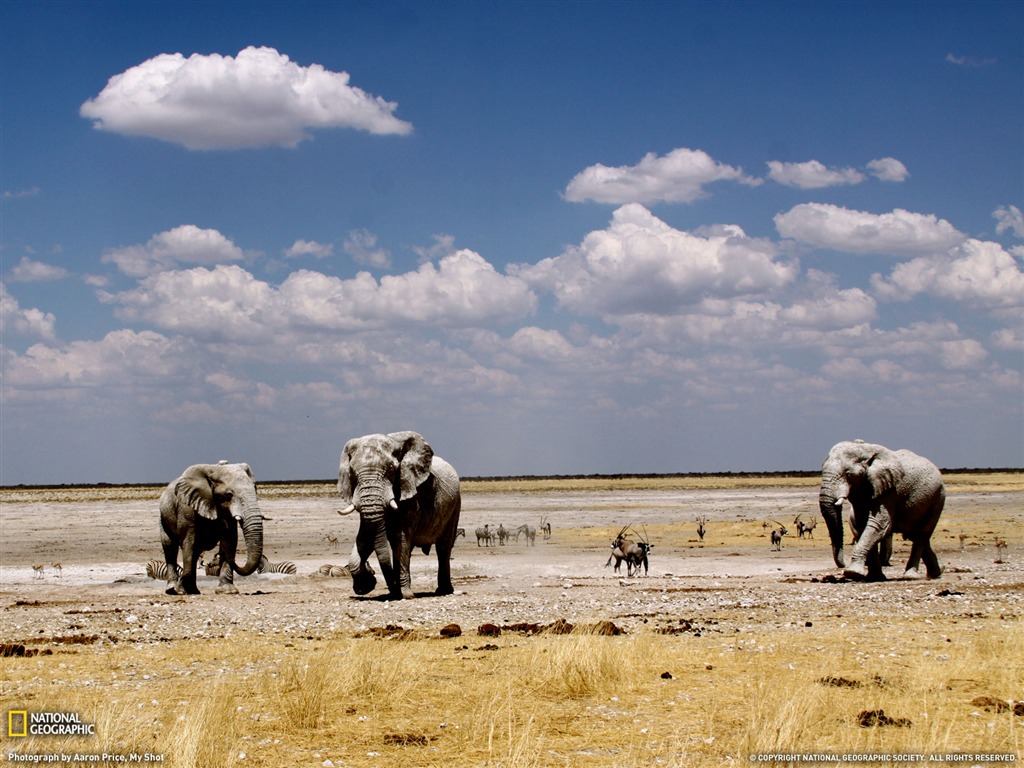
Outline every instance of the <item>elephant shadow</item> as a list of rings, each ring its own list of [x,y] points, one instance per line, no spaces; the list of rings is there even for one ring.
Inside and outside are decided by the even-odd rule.
[[[371,595],[349,595],[349,599],[359,602],[372,602],[387,603],[402,599],[389,593],[380,593]],[[414,599],[444,597],[438,595],[433,591],[418,591],[414,593]]]

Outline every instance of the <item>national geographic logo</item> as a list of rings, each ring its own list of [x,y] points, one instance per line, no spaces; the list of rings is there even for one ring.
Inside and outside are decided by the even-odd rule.
[[[91,723],[83,723],[78,713],[68,712],[30,712],[26,710],[9,710],[8,715],[8,737],[13,738],[30,736],[95,736],[95,725]]]

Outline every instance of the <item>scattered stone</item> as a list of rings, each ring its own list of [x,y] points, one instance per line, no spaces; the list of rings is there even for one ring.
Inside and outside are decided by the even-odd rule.
[[[447,638],[452,637],[459,637],[462,633],[461,627],[456,623],[452,623],[443,627],[440,631],[440,635]]]
[[[996,697],[988,695],[982,695],[974,698],[970,703],[974,706],[983,708],[987,711],[994,711],[998,713],[1008,712],[1012,709],[1014,716],[1024,716],[1024,702],[1000,699]]]
[[[383,735],[383,740],[385,744],[394,745],[403,745],[426,746],[437,737],[420,734],[408,733],[393,733]]]
[[[816,682],[820,684],[832,687],[837,687],[854,688],[861,687],[862,683],[842,677],[827,676],[818,679]]]
[[[860,712],[857,717],[858,724],[862,727],[884,727],[888,726],[901,727],[912,727],[912,722],[907,718],[892,718],[885,714],[884,710],[879,709],[877,710],[865,710]]]

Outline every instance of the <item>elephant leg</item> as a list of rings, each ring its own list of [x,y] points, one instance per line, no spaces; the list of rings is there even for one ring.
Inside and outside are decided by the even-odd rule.
[[[451,557],[457,532],[458,514],[456,513],[450,521],[443,535],[436,543],[436,553],[438,560],[438,568],[437,587],[435,594],[439,596],[453,594],[454,590],[451,575]]]
[[[879,549],[885,539],[891,535],[892,527],[891,516],[884,506],[880,506],[867,515],[867,518],[851,554],[851,561],[844,571],[846,577],[856,579],[881,580],[885,577],[881,569],[881,556]]]
[[[237,525],[231,524],[222,536],[219,549],[221,562],[220,566],[218,587],[214,590],[216,594],[238,594],[238,590],[233,581],[233,571],[232,564],[235,560],[237,545]]]
[[[181,540],[182,561],[182,570],[175,589],[175,594],[200,594],[196,582],[196,570],[199,553],[196,544],[196,535],[194,530],[189,530]]]
[[[942,576],[942,568],[936,554],[930,544],[930,540],[924,540],[922,550],[922,555],[926,568],[927,577],[930,579],[936,579]]]
[[[890,566],[893,547],[893,534],[891,531],[882,541],[880,545],[880,557],[881,565],[886,567]]]
[[[392,555],[397,564],[397,573],[392,572],[392,578],[388,579],[389,589],[393,599],[412,599],[414,595],[411,585],[410,561],[412,548],[410,530],[400,530],[392,543]]]
[[[877,545],[867,553],[866,561],[867,569],[867,581],[882,581],[886,580],[882,567],[880,545]]]
[[[161,535],[162,546],[168,575],[165,593],[169,595],[183,594],[183,591],[179,591],[180,587],[180,579],[177,573],[177,561],[178,545],[166,532],[162,530]]]

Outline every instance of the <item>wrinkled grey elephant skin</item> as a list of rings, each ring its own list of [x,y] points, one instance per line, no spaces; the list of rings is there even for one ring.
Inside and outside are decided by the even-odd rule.
[[[450,559],[455,540],[461,507],[459,477],[450,464],[438,457],[419,433],[408,431],[368,435],[348,441],[341,455],[338,488],[345,508],[339,514],[360,513],[360,525],[347,568],[353,579],[353,590],[364,596],[375,588],[376,580],[367,559],[375,553],[391,599],[412,598],[410,559],[412,547],[421,547],[426,554],[434,545],[438,563],[437,596],[454,593],[451,580]]]
[[[245,577],[257,569],[263,555],[263,517],[260,511],[254,476],[248,464],[199,464],[188,467],[182,475],[166,487],[160,498],[161,541],[169,574],[174,572],[179,548],[182,554],[181,574],[168,580],[167,594],[199,594],[196,582],[196,569],[202,552],[219,547],[220,563],[217,593],[238,593],[233,581],[234,571]],[[235,563],[239,523],[242,528],[246,550],[246,563],[240,566]]]
[[[887,565],[892,546],[892,535],[897,532],[912,542],[904,577],[916,577],[920,561],[924,561],[928,578],[938,578],[943,570],[929,542],[944,508],[945,490],[940,471],[931,461],[908,450],[890,450],[883,446],[859,441],[839,443],[832,448],[823,464],[818,506],[829,530],[835,564],[845,570],[845,576],[855,579],[884,580],[882,565]],[[844,562],[842,509],[844,502],[850,505],[848,521],[853,533],[854,544],[849,565]]]

